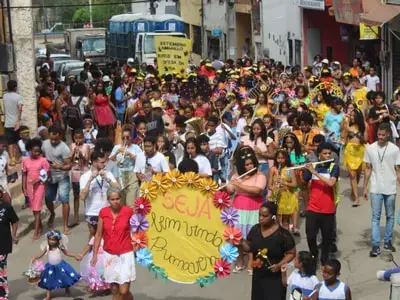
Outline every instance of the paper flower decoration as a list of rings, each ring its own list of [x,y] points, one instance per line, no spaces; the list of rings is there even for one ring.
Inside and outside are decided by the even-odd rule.
[[[145,233],[143,232],[139,232],[131,235],[133,248],[136,250],[139,249],[147,247],[148,243],[148,239]]]
[[[227,261],[220,259],[218,259],[215,264],[214,267],[214,271],[219,278],[223,278],[231,274],[231,266]]]
[[[157,186],[159,190],[163,193],[167,191],[169,186],[169,182],[167,178],[161,173],[156,173],[158,174],[153,175],[152,182]]]
[[[153,260],[153,258],[152,253],[147,249],[149,248],[141,248],[143,249],[139,249],[135,254],[137,263],[143,266],[147,267],[152,264]]]
[[[226,227],[225,231],[224,232],[224,237],[227,242],[237,246],[239,245],[242,238],[242,233],[238,228],[232,227]]]
[[[187,186],[190,187],[195,188],[199,186],[200,182],[200,178],[197,173],[191,172],[186,172],[188,173],[184,173],[183,177]]]
[[[183,177],[180,172],[176,169],[174,169],[167,173],[165,176],[169,181],[169,186],[174,188],[178,188],[182,187],[185,182]]]
[[[230,205],[230,197],[227,192],[222,191],[218,191],[214,193],[214,197],[213,202],[215,207],[219,209],[225,209],[229,207]]]
[[[146,231],[149,227],[149,223],[147,219],[144,215],[139,214],[135,214],[130,218],[130,222],[131,230],[134,232],[142,232]]]
[[[221,216],[220,214],[221,220],[225,225],[233,227],[234,226],[237,224],[239,217],[238,211],[235,209],[231,207],[221,211]]]
[[[228,243],[225,243],[220,249],[220,254],[223,260],[227,261],[229,263],[233,263],[237,258],[239,254],[238,248]]]
[[[206,196],[211,195],[217,191],[218,187],[217,183],[210,178],[202,178],[200,182],[201,192],[206,195]]]
[[[142,197],[138,197],[134,202],[135,213],[137,214],[146,215],[151,211],[151,205],[149,201]]]
[[[150,201],[154,200],[156,198],[158,190],[158,186],[154,183],[151,181],[146,181],[141,184],[140,190],[142,197]]]

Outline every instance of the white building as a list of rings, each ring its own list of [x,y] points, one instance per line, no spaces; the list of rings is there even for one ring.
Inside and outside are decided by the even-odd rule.
[[[297,1],[293,0],[269,0],[261,2],[263,47],[264,51],[264,55],[281,62],[285,65],[302,65],[302,10],[298,5]]]

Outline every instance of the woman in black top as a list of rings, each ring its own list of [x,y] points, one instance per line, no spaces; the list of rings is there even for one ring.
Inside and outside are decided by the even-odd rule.
[[[19,220],[12,206],[8,202],[4,201],[2,192],[0,192],[0,235],[1,239],[0,246],[0,299],[8,299],[7,267],[7,258],[8,254],[12,252],[12,242],[16,243],[17,241],[16,235],[18,226],[18,222]]]
[[[281,275],[281,266],[288,263],[294,259],[296,254],[295,242],[291,234],[277,223],[276,215],[277,213],[277,205],[271,202],[267,202],[262,205],[259,211],[259,223],[252,227],[247,237],[247,241],[243,241],[244,250],[253,252],[253,268],[251,300],[282,300],[286,299],[286,287],[283,287]]]

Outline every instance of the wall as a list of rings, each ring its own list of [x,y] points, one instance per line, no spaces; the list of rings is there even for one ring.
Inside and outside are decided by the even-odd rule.
[[[227,16],[226,14],[227,10],[227,6],[226,1],[214,0],[202,0],[204,7],[204,32],[211,31],[214,29],[221,29],[223,34],[227,34]],[[220,38],[220,58],[224,59],[224,50],[223,50],[226,46],[224,43],[224,38]],[[206,33],[206,37],[203,42],[203,52],[206,56],[208,52],[207,35]]]
[[[333,60],[346,63],[348,62],[348,51],[349,43],[342,41],[340,34],[340,24],[336,22],[335,17],[333,16],[329,16],[328,9],[324,11],[310,10],[305,9],[303,17],[304,31],[304,41],[308,40],[307,39],[307,28],[321,28],[320,40],[321,38],[321,53],[312,53],[308,53],[307,49],[307,45],[308,44],[304,43],[304,63],[309,65],[313,63],[306,58],[308,57],[312,57],[318,54],[320,54],[324,57],[328,56],[327,55],[327,48],[332,47]]]
[[[242,56],[242,49],[246,38],[250,38],[251,41],[252,39],[251,24],[251,16],[250,14],[242,13],[236,13],[236,35],[237,49],[236,58],[241,58]],[[250,46],[252,49],[251,45]]]
[[[28,126],[31,130],[31,132],[36,133],[37,127],[37,119],[36,114],[37,108],[37,104],[34,84],[35,80],[35,59],[33,32],[33,26],[32,9],[29,8],[25,9],[11,9],[11,16],[14,52],[16,65],[16,79],[18,83],[18,91],[23,98],[24,104],[22,115],[22,124]],[[32,1],[30,0],[12,0],[12,6],[32,6]]]
[[[288,32],[290,32],[290,38],[294,40],[302,40],[301,9],[295,3],[295,1],[289,0],[270,0],[261,2],[261,10],[263,23],[262,26],[264,52],[269,52],[268,56],[278,61],[282,61],[285,65],[289,63],[288,44]]]

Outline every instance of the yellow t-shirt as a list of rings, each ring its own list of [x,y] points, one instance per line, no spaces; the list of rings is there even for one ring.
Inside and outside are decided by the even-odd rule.
[[[265,114],[269,114],[269,110],[268,106],[264,106],[260,107],[256,110],[255,115],[257,118],[261,118],[261,119],[263,118]]]

